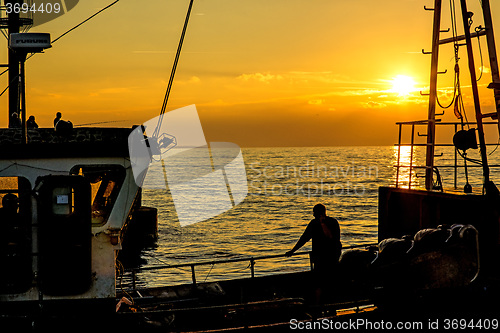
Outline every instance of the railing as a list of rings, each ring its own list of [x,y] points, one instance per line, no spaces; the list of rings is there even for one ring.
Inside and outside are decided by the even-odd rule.
[[[395,187],[400,187],[400,169],[405,168],[409,169],[408,176],[408,188],[411,189],[412,185],[412,172],[416,169],[426,169],[431,168],[425,165],[414,165],[414,147],[427,147],[428,143],[415,143],[415,132],[416,126],[427,126],[428,120],[419,121],[401,122],[396,123],[399,127],[398,143],[394,145],[398,147],[396,170],[396,178]],[[458,172],[459,168],[465,168],[465,165],[458,165],[458,154],[455,148],[454,157],[454,165],[433,165],[433,172],[437,174],[438,183],[441,181],[441,177],[439,173],[439,169],[453,169],[454,179],[454,188],[458,189]],[[401,147],[410,147],[410,155],[408,164],[401,164]],[[462,124],[459,122],[440,122],[440,120],[436,120],[436,126],[454,126],[454,132],[456,134]],[[410,142],[402,143],[403,126],[411,126]],[[454,147],[453,143],[435,143],[434,147]],[[483,125],[493,125],[498,126],[498,122],[483,122]],[[466,168],[473,168],[482,167],[481,165],[469,164]],[[421,134],[417,130],[416,137],[425,137],[427,134]],[[500,143],[487,143],[486,146],[498,146]],[[494,164],[490,164],[489,167],[500,167],[500,165]],[[468,125],[475,125],[475,122],[469,122]],[[435,155],[435,157],[443,156],[442,155]]]
[[[208,261],[170,265],[158,265],[141,267],[126,269],[124,273],[129,273],[132,277],[132,289],[137,290],[137,273],[145,271],[155,271],[179,268],[190,267],[191,271],[191,278],[193,285],[197,285],[196,272],[196,267],[200,266],[232,263],[239,262],[249,262],[250,276],[251,278],[255,278],[255,262],[258,260],[262,260],[280,258],[286,257],[287,256],[284,254],[271,255],[252,257],[239,258],[222,260]],[[312,271],[313,265],[311,258],[312,251],[301,251],[293,254],[290,256],[302,256],[309,255],[310,267]],[[378,245],[375,243],[364,244],[344,247],[343,250],[367,247]]]

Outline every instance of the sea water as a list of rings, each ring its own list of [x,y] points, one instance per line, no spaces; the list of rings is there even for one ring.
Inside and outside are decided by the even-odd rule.
[[[159,237],[156,245],[142,251],[143,266],[162,265],[171,265],[282,254],[291,249],[313,217],[312,208],[317,203],[323,203],[327,208],[327,214],[337,219],[340,225],[342,243],[344,247],[377,243],[378,190],[380,186],[395,186],[398,154],[401,164],[410,165],[410,155],[414,156],[411,165],[425,164],[425,149],[416,146],[413,151],[408,147],[383,146],[379,147],[242,148],[248,186],[248,194],[243,202],[222,214],[207,220],[184,227],[180,227],[172,197],[167,189],[143,189],[143,205],[158,208]],[[212,264],[196,267],[196,278],[199,282],[250,276],[249,261],[227,264]],[[139,284],[148,287],[192,282],[192,273],[189,266],[152,272],[146,271],[138,274]],[[296,256],[289,258],[255,260],[255,276],[310,269],[308,256]],[[444,187],[454,187],[454,148],[443,148],[436,152],[440,157],[435,161],[444,165],[440,173]],[[410,179],[409,168],[399,170],[398,185],[406,188],[410,180],[412,187],[423,186],[424,170],[413,168]],[[481,183],[481,168],[469,168],[469,181],[476,189]],[[463,168],[458,168],[459,188],[465,184]],[[310,241],[300,251],[311,250]],[[496,156],[490,158],[495,164]],[[463,161],[459,159],[459,165],[463,166]]]

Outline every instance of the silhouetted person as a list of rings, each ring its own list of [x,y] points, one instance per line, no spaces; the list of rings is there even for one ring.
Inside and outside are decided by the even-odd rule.
[[[57,134],[64,135],[70,135],[73,129],[73,125],[71,121],[66,121],[61,119],[62,117],[61,111],[56,113],[56,117],[54,120],[54,128]]]
[[[340,229],[338,221],[335,219],[326,215],[326,207],[322,204],[316,204],[313,209],[314,219],[310,221],[304,232],[295,245],[290,251],[286,252],[287,257],[291,255],[312,239],[312,253],[311,257],[313,264],[313,268],[314,274],[319,284],[316,290],[316,301],[321,302],[321,289],[322,289],[334,283],[335,273],[341,252]]]
[[[20,119],[18,114],[15,111],[12,115],[12,117],[10,123],[10,127],[13,128],[20,128],[22,127],[22,123]]]
[[[22,241],[23,237],[22,229],[20,224],[18,212],[19,202],[18,198],[15,194],[7,193],[2,200],[2,208],[0,208],[0,219],[1,241],[3,250],[6,251],[10,247],[14,246],[18,246]]]
[[[30,129],[37,128],[39,127],[35,120],[35,118],[32,114],[28,119],[26,123],[27,124],[27,128],[32,128]]]
[[[2,208],[0,208],[0,217],[2,217],[5,215],[16,215],[18,211],[19,204],[19,200],[17,196],[16,195],[11,193],[6,193],[8,194],[5,194],[2,200]]]
[[[61,112],[57,112],[56,114],[56,118],[54,120],[54,128],[55,128],[57,124],[61,119],[62,118],[62,114]]]
[[[19,204],[19,199],[14,193],[6,193],[2,200],[2,208],[0,208],[0,263],[1,267],[9,267],[1,273],[0,278],[0,292],[17,293],[25,291],[30,287],[32,281],[31,240],[30,231],[29,227],[18,212]]]

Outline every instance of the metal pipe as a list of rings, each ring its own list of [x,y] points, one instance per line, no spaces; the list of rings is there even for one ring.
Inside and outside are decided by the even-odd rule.
[[[25,65],[26,55],[25,53],[22,57],[21,55],[20,64],[20,71],[21,75],[20,77],[21,81],[20,83],[21,105],[21,112],[20,117],[21,115],[22,136],[21,143],[23,144],[27,144],[28,140],[27,134],[26,113],[26,86]]]
[[[213,261],[209,261],[193,263],[189,263],[172,265],[161,265],[131,268],[124,271],[129,272],[135,272],[155,270],[162,269],[179,268],[186,267],[193,267],[205,265],[213,265],[227,263],[241,262],[255,260],[253,261],[259,260],[279,258],[284,258],[287,256],[284,254],[278,254],[274,255],[270,255],[254,257],[239,258],[233,259],[229,259]],[[359,248],[376,245],[379,243],[368,243],[364,244],[350,246],[344,247],[343,246],[343,250]],[[312,251],[302,251],[300,252],[295,252],[290,256],[310,255]]]
[[[401,145],[402,131],[402,126],[403,125],[399,124],[399,131],[398,148],[397,164],[396,173],[396,182],[395,187],[398,188],[399,178],[399,173],[400,169],[399,165],[400,161],[400,156],[401,148],[400,150]]]
[[[191,264],[192,280],[193,284],[196,285],[195,267],[195,265],[193,264]]]
[[[441,17],[441,0],[435,0],[434,9],[432,45],[431,72],[429,104],[428,112],[427,135],[426,166],[425,188],[428,190],[432,189],[433,178],[434,156],[435,128],[435,112],[437,96],[437,78],[439,54],[439,41]]]
[[[441,165],[438,167],[442,169],[449,168],[455,168],[455,166],[453,165]],[[467,165],[467,168],[472,168],[476,167],[478,168],[483,166],[471,164],[473,165]],[[424,166],[413,166],[414,169],[425,169],[428,167]],[[409,168],[409,165],[402,165],[399,167]],[[500,167],[500,165],[490,165],[490,167]],[[457,165],[456,167],[459,168],[464,168],[464,166]]]
[[[409,176],[409,180],[408,189],[411,189],[411,184],[413,160],[414,144],[414,138],[415,126],[413,123],[412,128],[411,139],[410,158]],[[398,163],[399,165],[399,162]]]
[[[132,269],[132,284],[133,290],[136,290],[136,270],[134,269]]]
[[[255,272],[254,268],[255,264],[255,260],[252,258],[250,259],[250,263],[251,277],[254,278],[255,276]]]
[[[9,106],[8,111],[9,127],[13,126],[12,125],[12,117],[13,113],[19,113],[19,88],[20,66],[20,62],[19,55],[13,49],[9,48],[8,52],[9,64]],[[8,16],[8,36],[13,33],[19,33],[21,25],[20,18],[20,14],[13,11]],[[10,2],[14,8],[14,4],[21,4],[25,1],[21,0],[5,0],[5,5]]]
[[[490,67],[492,79],[493,83],[500,83],[500,77],[498,61],[495,43],[493,25],[491,16],[491,12],[489,0],[482,0],[483,15],[485,27],[485,31],[490,61]],[[500,120],[500,89],[496,88],[493,88],[496,107],[496,111]],[[499,132],[500,134],[500,121],[497,122]]]
[[[458,187],[458,156],[457,149],[455,149],[454,152],[454,188],[457,189]],[[455,124],[455,133],[457,133],[458,129],[458,124]]]
[[[460,35],[462,36],[452,37],[440,40],[439,43],[441,45],[451,43],[457,41],[465,40],[465,35]],[[471,36],[472,38],[481,36],[486,35],[486,31],[482,30],[478,32],[471,33]]]
[[[470,30],[468,19],[469,19],[466,0],[461,0],[461,6],[463,23],[466,39],[466,44],[469,68],[475,111],[481,157],[483,168],[484,185],[489,182],[489,168],[487,160],[487,155],[485,141],[484,130],[482,122],[482,116],[476,77],[473,51],[472,48]]]

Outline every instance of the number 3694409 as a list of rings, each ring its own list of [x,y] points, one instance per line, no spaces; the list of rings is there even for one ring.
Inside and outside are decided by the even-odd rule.
[[[45,13],[49,14],[53,13],[58,14],[62,10],[60,3],[51,4],[53,3],[38,3],[40,4],[35,3],[31,4],[25,3],[19,4],[21,3],[13,3],[9,2],[5,4],[6,8],[6,14],[18,14],[22,13],[26,14],[31,13]]]

